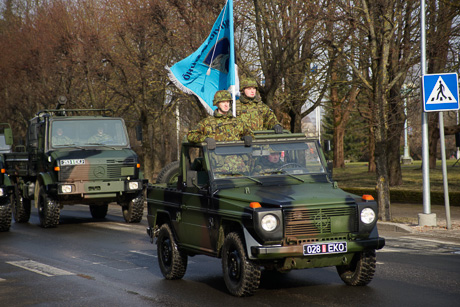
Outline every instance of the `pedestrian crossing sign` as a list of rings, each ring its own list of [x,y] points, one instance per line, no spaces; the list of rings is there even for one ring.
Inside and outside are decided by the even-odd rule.
[[[447,111],[458,110],[459,108],[459,101],[458,78],[457,73],[448,73],[444,74],[428,74],[422,76],[422,83],[424,107],[425,112]]]

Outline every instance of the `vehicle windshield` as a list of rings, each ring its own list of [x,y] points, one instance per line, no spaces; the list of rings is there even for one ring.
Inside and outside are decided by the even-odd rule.
[[[97,146],[105,145],[110,146],[127,146],[128,144],[125,126],[123,121],[120,119],[99,119],[56,120],[52,122],[50,134],[51,135],[50,142],[51,146],[55,148],[64,147]]]
[[[312,141],[307,142],[287,143],[279,143],[267,145],[262,145],[254,144],[250,147],[238,146],[226,146],[218,147],[214,150],[210,151],[210,158],[213,176],[217,179],[243,176],[256,178],[284,175],[292,176],[316,174],[326,174],[326,169],[318,152],[316,142]]]

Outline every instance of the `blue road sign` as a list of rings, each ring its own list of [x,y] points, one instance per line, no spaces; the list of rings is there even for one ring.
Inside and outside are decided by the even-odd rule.
[[[456,73],[447,73],[445,74],[428,74],[422,76],[422,85],[423,91],[424,111],[426,112],[446,111],[459,110],[459,100],[458,77]]]

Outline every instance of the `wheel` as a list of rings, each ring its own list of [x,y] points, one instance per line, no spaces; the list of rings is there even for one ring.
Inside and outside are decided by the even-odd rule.
[[[244,245],[239,234],[232,232],[226,236],[222,249],[222,264],[225,283],[229,292],[233,295],[240,297],[253,295],[256,290],[258,289],[260,282],[261,271],[259,266],[247,259]]]
[[[337,266],[337,271],[340,277],[347,285],[356,286],[362,286],[366,285],[371,282],[375,272],[376,264],[376,254],[374,249],[369,251],[361,252],[355,254],[349,265]]]
[[[156,183],[170,183],[172,184],[177,183],[178,178],[179,174],[179,161],[175,161],[166,165],[160,172],[157,177]]]
[[[58,223],[59,223],[60,211],[58,203],[47,195],[44,187],[40,187],[39,191],[38,200],[38,213],[40,222],[40,226],[44,228],[52,228],[57,227]]]
[[[0,203],[0,232],[4,232],[8,231],[11,225],[12,217],[12,213],[10,200],[9,198],[5,198],[5,199],[0,200],[3,203]]]
[[[161,272],[166,279],[172,280],[177,279],[181,279],[185,274],[187,266],[188,259],[186,254],[178,249],[176,241],[170,228],[168,224],[163,224],[160,228],[157,241],[157,246],[158,260]]]
[[[138,223],[142,220],[144,207],[144,200],[142,196],[139,196],[134,198],[126,205],[122,205],[122,209],[123,215],[124,218],[127,223]]]
[[[25,223],[29,221],[31,212],[31,200],[29,199],[25,199],[20,192],[17,186],[16,185],[14,193],[11,196],[11,200],[13,215],[14,219],[16,223]]]
[[[90,205],[90,212],[93,218],[96,219],[103,219],[106,217],[108,209],[108,204],[104,204],[102,205]]]

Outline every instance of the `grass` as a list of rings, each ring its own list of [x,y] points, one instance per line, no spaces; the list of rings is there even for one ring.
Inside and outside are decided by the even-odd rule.
[[[376,173],[368,173],[367,168],[367,163],[348,163],[344,169],[333,169],[333,179],[338,182],[339,187],[356,194],[369,193],[375,196],[376,177]],[[400,186],[390,187],[391,201],[402,202],[422,202],[423,178],[421,166],[421,161],[414,161],[414,163],[409,165],[402,165],[402,174],[403,184]],[[460,204],[460,162],[453,166],[456,160],[446,160],[449,197],[451,205]],[[441,161],[438,161],[436,169],[430,169],[429,175],[430,179],[431,200],[433,204],[444,204],[444,193]]]

